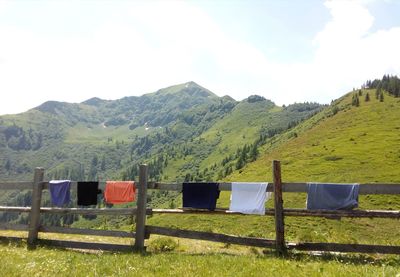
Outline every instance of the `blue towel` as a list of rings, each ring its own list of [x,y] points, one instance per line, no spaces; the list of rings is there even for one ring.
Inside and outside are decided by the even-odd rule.
[[[183,207],[188,208],[207,209],[212,211],[215,210],[216,202],[219,197],[220,192],[218,188],[218,183],[183,183],[183,188],[182,192],[183,198]]]
[[[325,210],[340,210],[338,209],[349,210],[358,207],[358,202],[359,184],[327,184],[309,183],[307,187],[308,187],[307,203],[307,209],[314,210],[322,209]]]
[[[52,204],[60,207],[70,202],[70,187],[71,181],[69,180],[51,180],[49,183],[49,187],[50,193]]]

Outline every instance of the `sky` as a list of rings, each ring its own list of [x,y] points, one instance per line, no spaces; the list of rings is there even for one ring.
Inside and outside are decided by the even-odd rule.
[[[253,94],[261,95],[279,105],[308,101],[327,103],[360,86],[368,79],[380,78],[385,74],[400,75],[400,0],[335,0],[331,1],[313,0],[266,0],[140,1],[76,1],[72,0],[36,1],[21,0],[9,1],[0,0],[0,114],[10,114],[23,112],[49,100],[72,102],[81,102],[90,98],[115,99],[148,93],[173,85],[193,81],[221,96],[229,95],[239,101]]]

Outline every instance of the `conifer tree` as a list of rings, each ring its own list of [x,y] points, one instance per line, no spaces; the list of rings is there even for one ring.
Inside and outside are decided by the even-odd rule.
[[[381,92],[379,97],[379,101],[382,102],[384,102],[384,97],[383,92]]]
[[[370,97],[368,91],[365,96],[365,102],[369,102],[370,101]]]
[[[375,92],[375,95],[376,99],[379,99],[379,97],[381,93],[381,88],[379,85]]]
[[[358,107],[359,105],[359,98],[357,93],[355,93],[354,95],[353,93],[352,101],[352,105]]]

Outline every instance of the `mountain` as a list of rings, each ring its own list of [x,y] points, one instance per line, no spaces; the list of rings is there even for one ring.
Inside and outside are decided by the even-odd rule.
[[[149,177],[153,180],[175,181],[192,180],[214,180],[223,178],[234,170],[257,158],[258,150],[266,141],[269,136],[282,132],[321,110],[323,106],[313,103],[296,104],[286,107],[278,107],[271,101],[255,95],[239,102],[228,96],[219,97],[210,91],[193,82],[189,82],[161,89],[155,92],[138,96],[125,97],[117,100],[105,100],[98,98],[92,98],[80,103],[71,103],[48,101],[24,113],[0,116],[0,180],[32,180],[34,167],[45,167],[45,179],[99,180],[114,179],[127,179],[136,180],[138,176],[138,164],[149,163]],[[12,205],[27,205],[30,200],[30,193],[17,194],[7,193],[0,196],[0,201]],[[155,204],[171,200],[167,195],[157,195],[150,197]],[[18,217],[6,215],[6,220],[26,220]],[[50,221],[60,224],[59,219]]]
[[[48,101],[33,109],[21,114],[0,116],[0,178],[4,180],[25,179],[31,178],[33,168],[40,166],[46,168],[47,176],[57,178],[87,179],[119,177],[134,178],[136,165],[141,162],[152,162],[152,159],[160,159],[159,153],[163,153],[163,159],[172,157],[172,161],[164,166],[169,176],[164,176],[159,172],[151,177],[170,179],[187,173],[181,166],[191,167],[190,159],[205,160],[215,149],[226,154],[232,154],[241,146],[254,141],[265,124],[286,126],[289,121],[299,120],[318,110],[321,106],[314,103],[309,111],[290,114],[277,107],[270,101],[256,95],[239,103],[228,96],[220,97],[192,81],[139,96],[126,97],[116,100],[103,100],[99,98],[92,98],[80,103],[71,103]],[[205,161],[201,167],[199,161],[193,166],[198,170],[206,168]],[[217,162],[222,153],[211,157],[210,161]],[[279,116],[283,117],[271,124]]]
[[[260,156],[254,161],[248,163],[225,177],[223,181],[272,181],[272,160],[281,160],[282,178],[283,182],[396,183],[400,183],[400,141],[399,137],[400,123],[400,98],[390,91],[366,88],[351,92],[336,100],[312,117],[301,122],[292,128],[267,138],[266,143],[259,147]],[[289,241],[355,243],[399,245],[400,230],[398,221],[379,218],[343,218],[339,220],[305,217],[285,217],[285,237]],[[245,216],[167,215],[157,215],[149,219],[148,224],[152,225],[203,231],[211,231],[242,236],[250,236],[269,238],[274,237],[274,220],[270,217]],[[400,210],[400,195],[359,195],[359,209]],[[283,193],[284,208],[306,208],[306,193]],[[222,191],[216,207],[228,209],[230,193]],[[170,205],[180,206],[181,197],[179,195]],[[267,207],[273,207],[273,198],[267,202]]]

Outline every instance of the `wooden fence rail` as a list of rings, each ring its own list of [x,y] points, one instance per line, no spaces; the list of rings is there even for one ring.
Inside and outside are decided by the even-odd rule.
[[[139,169],[139,178],[137,198],[137,208],[67,208],[41,207],[42,192],[49,188],[49,183],[43,180],[44,170],[40,168],[36,168],[33,182],[0,182],[0,189],[9,190],[32,190],[32,205],[28,207],[22,207],[0,206],[0,212],[29,213],[29,225],[20,224],[0,223],[0,230],[9,230],[28,231],[28,246],[33,249],[37,243],[59,247],[116,251],[145,251],[145,242],[152,234],[233,244],[270,248],[275,248],[278,253],[283,254],[288,250],[351,252],[369,253],[400,254],[400,246],[355,244],[321,243],[293,243],[285,241],[285,227],[284,220],[285,216],[293,216],[322,217],[330,219],[339,219],[343,217],[356,218],[385,218],[400,219],[400,211],[386,210],[324,210],[284,209],[283,193],[307,193],[307,183],[288,183],[282,182],[280,162],[274,160],[272,164],[273,178],[272,186],[267,187],[267,192],[274,192],[274,209],[266,209],[265,216],[273,216],[275,223],[275,239],[244,237],[191,230],[184,230],[155,226],[146,225],[146,216],[156,214],[194,214],[221,215],[247,215],[219,208],[213,211],[190,209],[157,209],[147,208],[147,189],[182,191],[182,183],[170,183],[148,182],[147,165],[141,165]],[[130,232],[115,230],[103,230],[72,228],[40,225],[40,215],[49,214],[71,214],[117,216],[135,216],[136,224],[136,232]],[[38,232],[51,233],[118,237],[135,239],[132,245],[55,240],[38,239]],[[359,194],[385,194],[389,195],[400,194],[400,184],[365,183],[360,185]],[[231,191],[232,183],[219,183],[219,189],[223,191]],[[72,190],[76,189],[77,182],[72,182]]]
[[[360,183],[359,193],[360,195],[381,194],[386,194],[391,195],[400,194],[400,184],[376,183]],[[154,189],[172,191],[176,191],[181,192],[183,184],[181,183],[170,183],[148,182],[148,189]],[[304,182],[300,183],[288,183],[282,182],[282,192],[291,193],[307,193],[307,187],[308,183]],[[224,191],[231,191],[232,183],[219,183],[218,186],[219,190]],[[266,192],[274,192],[274,186],[268,186]]]

